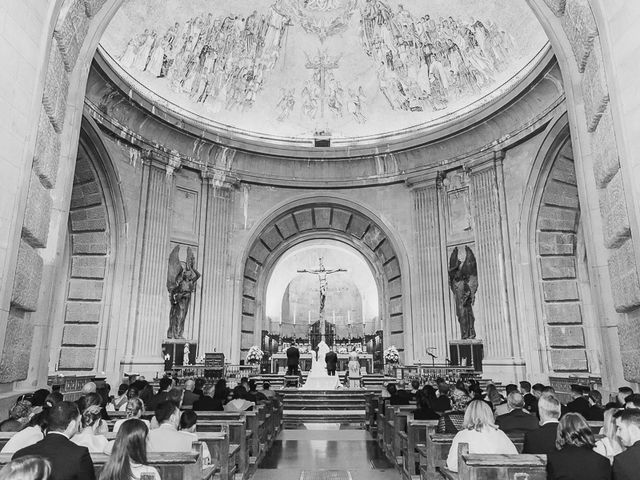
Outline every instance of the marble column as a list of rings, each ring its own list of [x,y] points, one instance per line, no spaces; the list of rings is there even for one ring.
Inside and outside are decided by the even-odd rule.
[[[445,293],[443,289],[442,276],[448,274],[443,269],[443,259],[441,239],[441,223],[439,203],[439,195],[435,172],[431,177],[411,185],[413,192],[414,227],[415,233],[417,281],[417,287],[418,291],[413,293],[416,322],[414,320],[413,337],[413,343],[416,360],[429,358],[425,350],[431,346],[430,351],[437,356],[436,363],[444,363],[448,355],[445,312]]]
[[[136,315],[132,357],[132,368],[139,367],[141,372],[147,368],[154,371],[154,366],[162,364],[161,345],[168,327],[169,303],[166,284],[167,264],[169,252],[171,212],[173,184],[174,180],[172,174],[176,166],[172,164],[167,167],[151,165],[148,170],[148,181],[146,197],[141,206],[144,210],[144,223],[142,231],[142,239]]]
[[[207,191],[206,220],[203,256],[203,271],[202,296],[199,331],[199,349],[200,353],[211,352],[223,352],[228,358],[231,352],[231,310],[233,291],[232,282],[229,278],[229,238],[232,224],[231,219],[232,195],[231,183],[215,181],[213,177],[203,174],[203,178],[209,181],[209,186]]]
[[[499,164],[502,160],[500,156],[495,156],[489,160],[471,167],[471,195],[476,237],[476,253],[479,284],[475,309],[476,323],[476,330],[480,330],[484,341],[485,363],[490,367],[514,365],[513,328],[509,306],[507,279],[507,268],[505,260],[505,241],[503,217],[507,213],[502,211],[501,197],[499,190],[501,183],[498,178],[500,171]]]

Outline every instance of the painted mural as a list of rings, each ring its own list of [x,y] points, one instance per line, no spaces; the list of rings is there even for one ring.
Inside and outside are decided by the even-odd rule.
[[[435,0],[431,2],[382,0],[279,0],[273,1],[172,0],[161,3],[150,0],[127,0],[110,25],[101,42],[106,55],[144,90],[182,113],[193,113],[217,124],[267,136],[311,137],[320,133],[338,138],[377,135],[419,126],[467,111],[509,88],[509,82],[523,74],[546,44],[546,38],[524,1]]]

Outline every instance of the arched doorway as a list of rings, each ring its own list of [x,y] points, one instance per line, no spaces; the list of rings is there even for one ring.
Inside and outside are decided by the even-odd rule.
[[[404,293],[408,276],[398,244],[381,222],[369,212],[350,202],[326,197],[301,200],[297,204],[284,207],[270,216],[256,229],[243,263],[240,338],[240,353],[242,359],[252,345],[260,344],[260,335],[266,319],[265,304],[267,288],[272,271],[278,260],[292,247],[313,240],[323,240],[338,241],[350,246],[362,255],[370,266],[377,280],[379,291],[379,314],[384,333],[384,344],[395,345],[403,355],[409,345],[404,335],[412,330],[407,324],[410,317]]]

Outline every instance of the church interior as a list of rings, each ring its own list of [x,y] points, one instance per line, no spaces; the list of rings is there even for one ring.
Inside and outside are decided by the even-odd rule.
[[[155,391],[169,375],[181,392],[197,379],[202,392],[224,379],[232,392],[247,379],[276,391],[252,418],[263,418],[231,473],[210,431],[233,438],[233,428],[204,411],[201,442],[213,442],[211,474],[223,480],[381,478],[512,478],[468,475],[471,470],[431,469],[433,459],[410,442],[421,424],[406,407],[389,406],[388,385],[409,391],[411,384],[464,383],[469,392],[495,385],[508,402],[510,386],[522,382],[552,387],[563,409],[582,388],[584,400],[597,390],[602,405],[640,389],[640,246],[640,175],[639,4],[617,0],[171,0],[7,0],[0,3],[0,166],[0,417],[38,390],[58,391],[71,402],[88,392],[146,381]],[[178,475],[153,454],[163,478],[193,478],[184,464]],[[539,469],[553,479],[551,453]],[[11,455],[0,453],[0,466],[10,463]],[[327,349],[336,358],[332,377]],[[420,408],[414,392],[409,405]]]

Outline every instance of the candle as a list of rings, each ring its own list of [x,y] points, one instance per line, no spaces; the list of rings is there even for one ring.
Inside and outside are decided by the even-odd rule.
[[[349,325],[351,324],[350,311],[349,309],[347,312],[347,321]]]
[[[310,326],[311,322],[311,312],[309,309],[308,314],[308,323]]]

